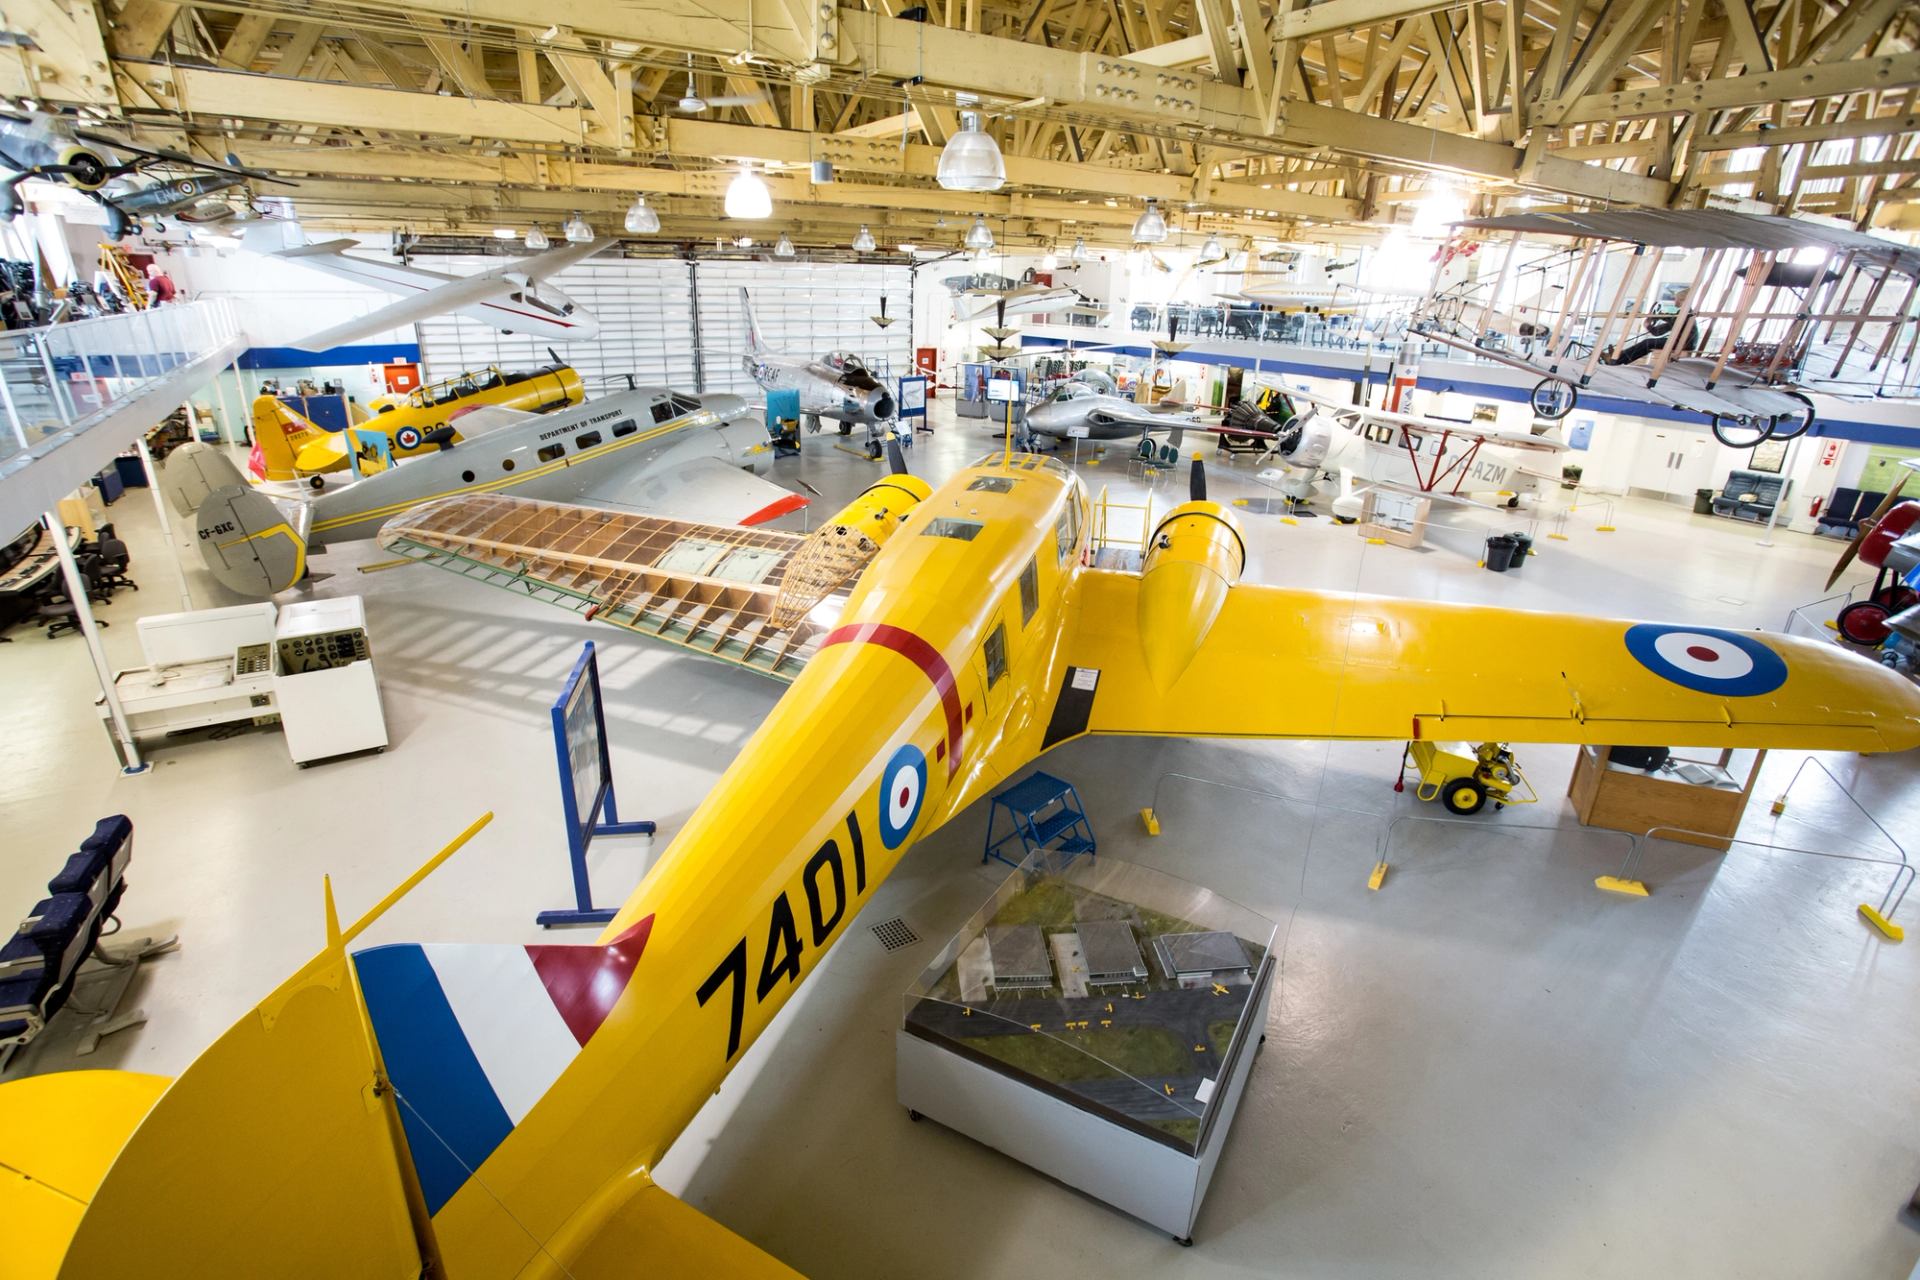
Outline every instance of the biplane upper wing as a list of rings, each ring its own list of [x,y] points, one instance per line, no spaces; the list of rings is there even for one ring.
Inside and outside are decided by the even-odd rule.
[[[439,567],[779,679],[791,682],[839,614],[835,604],[879,548],[856,530],[830,523],[807,535],[489,494],[467,494],[415,507],[383,525],[378,541],[397,555]]]
[[[1083,727],[1094,734],[1399,740],[1424,738],[1641,745],[1888,751],[1920,745],[1920,689],[1901,681],[1893,696],[1879,666],[1830,644],[1778,635],[1237,584],[1182,664],[1160,652],[1150,667],[1145,639],[1164,647],[1174,627],[1143,628],[1143,579],[1132,574],[1087,571],[1066,656],[1095,690]],[[1247,673],[1277,669],[1289,672],[1283,684],[1250,697]]]

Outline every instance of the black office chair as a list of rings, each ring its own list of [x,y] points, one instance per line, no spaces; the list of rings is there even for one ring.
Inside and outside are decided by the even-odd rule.
[[[37,623],[47,623],[49,639],[67,631],[79,632],[78,612],[67,590],[64,577],[54,577],[47,595],[42,597],[37,610]],[[81,578],[87,583],[87,598],[100,603],[110,603],[110,597],[101,587],[98,580],[100,569],[97,555],[75,557]],[[102,628],[110,625],[105,621],[96,619],[96,624]]]
[[[138,591],[138,584],[126,575],[130,562],[130,552],[124,542],[110,536],[104,536],[99,543],[99,585],[105,589],[110,596],[113,591],[123,586]]]

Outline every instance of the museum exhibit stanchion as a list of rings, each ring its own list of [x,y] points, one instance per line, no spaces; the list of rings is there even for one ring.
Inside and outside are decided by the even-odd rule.
[[[589,845],[597,835],[653,835],[656,824],[649,820],[623,821],[618,817],[595,646],[588,640],[550,711],[575,899],[574,907],[540,911],[535,922],[544,927],[606,923],[615,917],[616,908],[595,908],[586,858]]]

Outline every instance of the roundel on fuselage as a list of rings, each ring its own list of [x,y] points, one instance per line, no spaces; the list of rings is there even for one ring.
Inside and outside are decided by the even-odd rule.
[[[927,781],[927,767],[925,754],[910,743],[902,746],[890,757],[882,772],[878,800],[879,829],[883,843],[888,850],[898,849],[913,828],[920,814]]]

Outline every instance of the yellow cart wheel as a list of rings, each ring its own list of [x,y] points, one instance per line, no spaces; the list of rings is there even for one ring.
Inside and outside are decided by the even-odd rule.
[[[1462,816],[1470,816],[1480,811],[1486,803],[1487,795],[1476,779],[1469,777],[1455,778],[1445,786],[1440,797],[1444,806],[1452,813]]]

